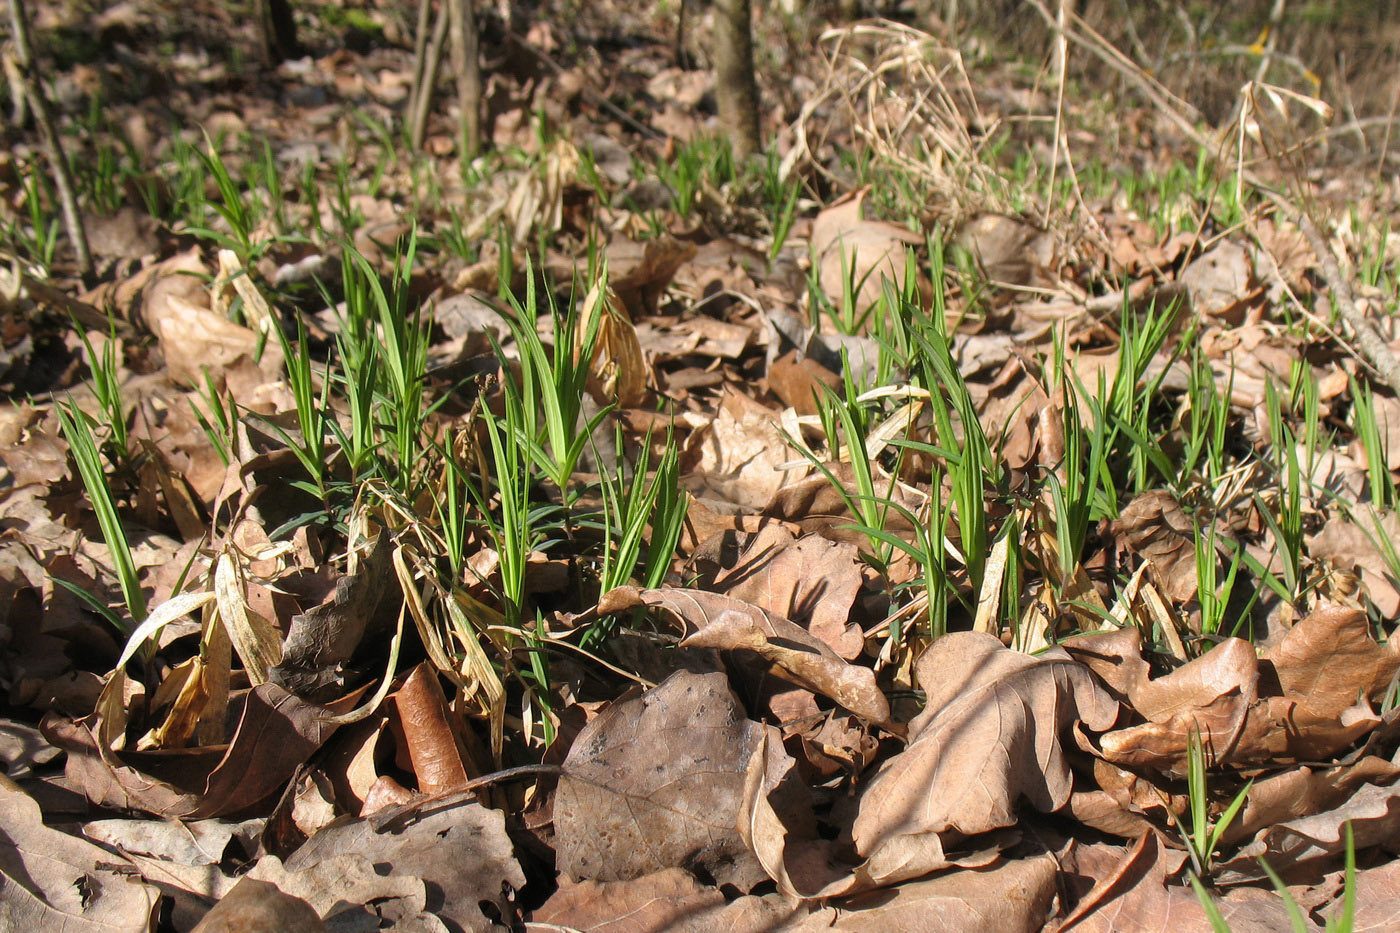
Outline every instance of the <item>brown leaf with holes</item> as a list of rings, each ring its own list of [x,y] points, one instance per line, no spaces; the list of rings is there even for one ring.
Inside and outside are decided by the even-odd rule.
[[[767,877],[738,834],[737,821],[747,763],[765,728],[747,719],[723,675],[676,673],[651,691],[627,693],[581,730],[565,762],[553,806],[559,870],[570,879],[609,881],[640,877],[672,867],[705,872],[717,882],[747,891]]]
[[[11,930],[129,931],[143,933],[150,928],[159,902],[159,891],[123,871],[123,866],[101,847],[44,825],[39,804],[8,781],[0,789],[0,833],[6,841],[0,852],[0,928]]]

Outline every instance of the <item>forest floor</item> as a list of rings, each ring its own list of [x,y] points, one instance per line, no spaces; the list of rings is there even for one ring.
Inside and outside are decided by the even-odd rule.
[[[3,925],[72,930],[485,930],[1388,930],[1400,927],[1400,492],[1400,260],[1394,75],[1400,23],[1383,13],[1232,12],[1176,7],[1092,27],[1033,1],[949,25],[914,4],[864,4],[862,21],[755,12],[764,155],[736,160],[716,119],[706,11],[677,31],[675,3],[481,3],[484,152],[461,158],[452,80],[441,77],[421,152],[407,145],[415,13],[379,0],[294,2],[305,56],[263,68],[244,4],[33,2],[36,69],[57,121],[94,267],[81,269],[40,132],[8,120],[0,163],[0,808]]]

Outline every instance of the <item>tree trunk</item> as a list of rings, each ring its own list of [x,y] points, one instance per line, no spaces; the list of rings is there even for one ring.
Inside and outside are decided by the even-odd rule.
[[[482,83],[479,50],[479,36],[476,19],[475,0],[447,0],[451,8],[453,36],[452,57],[458,93],[460,112],[460,153],[463,163],[475,157],[481,146],[481,133]]]
[[[758,98],[753,63],[750,0],[715,0],[715,41],[716,94],[719,117],[729,134],[736,158],[745,159],[761,150],[758,114]]]
[[[287,59],[297,57],[301,52],[297,39],[295,22],[289,0],[255,0],[255,17],[261,46],[260,51],[265,65],[275,65]]]

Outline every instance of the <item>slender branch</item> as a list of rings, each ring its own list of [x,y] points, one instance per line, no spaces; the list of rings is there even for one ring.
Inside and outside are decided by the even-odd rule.
[[[78,209],[71,172],[47,102],[33,73],[33,56],[26,13],[22,0],[9,0],[11,27],[16,50],[16,62],[19,80],[31,107],[54,178],[55,186],[67,232],[74,249],[80,274],[85,278],[92,273],[92,262],[89,246]]]
[[[450,17],[448,7],[453,0],[445,0],[439,10],[432,36],[424,51],[424,59],[421,65],[415,62],[415,72],[420,76],[413,97],[414,108],[411,114],[410,135],[410,147],[416,150],[422,148],[426,133],[426,129],[434,88],[441,62],[442,49],[447,37]]]

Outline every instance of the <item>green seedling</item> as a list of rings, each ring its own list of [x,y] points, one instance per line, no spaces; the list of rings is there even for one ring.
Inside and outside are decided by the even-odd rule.
[[[1198,878],[1209,878],[1220,841],[1246,802],[1253,778],[1246,782],[1217,819],[1211,820],[1209,814],[1210,803],[1207,785],[1207,773],[1204,748],[1199,731],[1193,728],[1188,739],[1188,798],[1191,826],[1182,835],[1192,867],[1192,873]]]
[[[599,574],[600,590],[604,592],[627,583],[640,574],[644,588],[655,588],[663,581],[681,531],[688,502],[679,485],[679,451],[672,433],[668,431],[663,452],[650,476],[650,435],[644,438],[636,467],[626,473],[621,467],[601,473],[600,482],[604,511],[604,548],[602,566]],[[624,439],[619,426],[615,446],[620,450]],[[651,529],[651,540],[644,549],[647,527]]]
[[[910,315],[918,381],[929,393],[939,447],[925,450],[947,461],[952,490],[952,510],[957,522],[962,551],[972,591],[980,593],[991,536],[986,500],[987,488],[998,489],[1001,481],[1000,466],[978,417],[974,400],[952,354],[946,328],[941,284],[935,284],[933,308],[928,315]]]
[[[238,416],[236,402],[230,395],[226,402],[220,395],[208,368],[204,365],[202,369],[203,383],[196,388],[204,407],[203,411],[190,399],[189,404],[192,412],[213,448],[226,467],[233,461],[234,426]]]
[[[1221,631],[1235,586],[1244,548],[1236,548],[1231,559],[1229,568],[1223,582],[1218,581],[1217,546],[1217,536],[1216,523],[1212,520],[1207,534],[1202,534],[1199,521],[1193,524],[1193,534],[1197,582],[1197,597],[1201,612],[1201,634],[1212,637]],[[1235,628],[1237,633],[1246,611]]]
[[[219,196],[219,202],[212,202],[204,198],[202,179],[198,191],[201,201],[223,219],[228,228],[227,233],[209,227],[191,224],[188,232],[211,240],[235,253],[245,268],[251,267],[267,247],[268,243],[254,239],[258,220],[258,206],[253,198],[244,192],[233,179],[216,145],[206,133],[204,137],[205,150],[191,149],[203,170],[204,177],[213,177]]]
[[[130,457],[126,407],[122,392],[118,360],[116,354],[118,345],[114,323],[109,322],[109,331],[100,354],[96,352],[84,328],[74,319],[74,325],[82,341],[91,373],[91,386],[103,415],[109,453],[114,465],[125,465]]]
[[[1107,457],[1111,442],[1108,422],[1098,401],[1091,396],[1082,399],[1091,413],[1092,423],[1086,428],[1080,416],[1080,390],[1073,389],[1071,381],[1062,382],[1064,396],[1062,415],[1064,445],[1063,480],[1055,472],[1045,477],[1051,493],[1061,583],[1073,579],[1088,538],[1089,527],[1100,519],[1117,517],[1116,494]]]
[[[650,435],[643,440],[641,454],[630,478],[620,467],[600,474],[600,489],[603,505],[601,529],[604,537],[598,589],[603,593],[639,578],[643,588],[656,588],[663,582],[681,533],[688,500],[679,485],[679,453],[672,433],[668,431],[665,447],[653,474],[647,479],[650,466]],[[595,645],[611,633],[613,620],[604,618],[584,632],[581,644],[585,649]],[[616,436],[616,449],[621,449],[623,441],[620,426]],[[648,526],[651,532],[649,541],[645,541]]]
[[[1388,468],[1388,432],[1379,424],[1373,392],[1369,383],[1359,383],[1353,378],[1349,378],[1353,402],[1352,425],[1355,435],[1361,440],[1367,461],[1367,477],[1371,503],[1378,508],[1394,507],[1396,501],[1395,485]]]
[[[130,635],[134,627],[144,621],[147,614],[147,605],[138,580],[132,553],[101,463],[91,419],[71,400],[56,406],[61,427],[97,518],[99,527],[106,543],[131,621],[127,623],[112,618],[124,635]]]
[[[1172,487],[1180,496],[1199,480],[1209,487],[1218,483],[1225,473],[1226,442],[1230,411],[1229,399],[1234,386],[1234,370],[1232,366],[1223,394],[1217,390],[1214,372],[1197,347],[1193,352],[1187,394],[1187,410],[1183,418],[1185,441],[1182,452],[1177,458],[1178,465]]]
[[[1269,420],[1271,445],[1280,482],[1275,508],[1269,508],[1260,495],[1255,495],[1261,515],[1274,537],[1277,555],[1282,569],[1283,583],[1291,600],[1299,597],[1302,580],[1303,536],[1303,469],[1298,456],[1298,443],[1291,429],[1284,420],[1280,400],[1272,382],[1266,383],[1266,409]]]
[[[60,221],[52,206],[54,202],[51,188],[44,173],[32,164],[20,175],[24,206],[29,220],[27,227],[16,220],[7,231],[7,239],[14,244],[16,251],[38,265],[46,272],[52,267],[59,242]]]
[[[611,408],[606,407],[586,416],[585,401],[590,365],[595,353],[603,313],[586,314],[586,323],[579,320],[582,313],[572,300],[566,313],[561,313],[551,294],[548,303],[555,337],[552,353],[545,346],[537,328],[538,303],[532,265],[527,263],[525,300],[522,304],[513,294],[506,295],[512,313],[506,317],[519,353],[519,379],[510,374],[511,366],[502,349],[496,348],[506,375],[503,386],[507,395],[516,394],[522,409],[513,443],[522,444],[545,477],[568,497],[569,483],[588,441]],[[594,295],[597,301],[606,301],[606,269],[602,270]]]
[[[284,353],[285,365],[300,429],[300,439],[293,437],[289,432],[279,429],[279,433],[302,465],[310,479],[310,486],[296,481],[291,484],[305,490],[324,503],[327,492],[327,456],[325,443],[328,418],[330,380],[323,379],[318,394],[315,384],[304,322],[298,315],[296,342],[291,342],[281,328],[275,328]]]
[[[882,491],[876,488],[875,472],[866,448],[870,416],[860,398],[852,389],[849,366],[843,355],[846,391],[844,397],[823,386],[818,402],[819,414],[826,434],[831,460],[848,459],[851,466],[854,492],[847,489],[821,459],[789,436],[788,442],[806,457],[830,482],[862,529],[867,529],[866,537],[872,547],[866,557],[883,573],[892,556],[891,546],[882,535],[870,533],[885,530],[898,474],[897,468],[891,473],[888,488]]]

